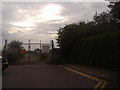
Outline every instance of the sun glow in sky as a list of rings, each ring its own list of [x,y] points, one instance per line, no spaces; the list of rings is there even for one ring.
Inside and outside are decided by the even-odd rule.
[[[80,21],[92,20],[93,15],[95,12],[96,10],[99,14],[99,12],[105,11],[108,9],[107,5],[109,4],[105,2],[97,2],[99,3],[91,2],[86,2],[88,3],[82,2],[76,2],[78,3],[72,2],[65,2],[67,3],[59,2],[61,3],[53,2],[20,2],[22,3],[17,2],[13,2],[9,3],[10,2],[5,2],[3,3],[2,4],[2,26],[3,24],[2,30],[3,42],[6,38],[8,41],[15,40],[20,40],[24,42],[28,41],[29,39],[32,41],[37,42],[41,40],[41,41],[45,42],[49,42],[51,40],[55,40],[56,42],[55,38],[56,38],[59,27],[63,27],[64,25],[72,23],[76,23]]]
[[[54,20],[59,19],[63,19],[63,17],[58,15],[61,13],[61,7],[58,5],[53,5],[55,4],[51,5],[48,5],[44,7],[41,15],[40,14],[41,18],[42,18],[46,20],[47,20],[56,19]]]
[[[39,22],[43,22],[51,20],[61,20],[65,18],[59,15],[61,12],[61,7],[58,5],[53,5],[55,4],[51,5],[44,6],[42,10],[40,11],[42,12],[38,12],[35,16],[28,15],[28,18],[27,16],[26,20],[21,21],[13,23],[11,23],[12,25],[20,27],[32,27],[36,24],[35,23]]]
[[[49,4],[47,5],[41,8],[43,9],[39,10],[38,10],[34,16],[30,14],[32,14],[32,12],[28,14],[27,12],[23,11],[20,9],[18,9],[18,12],[26,17],[24,20],[20,21],[17,21],[10,24],[13,25],[15,30],[12,29],[14,28],[9,29],[9,33],[18,33],[20,30],[20,32],[24,32],[26,30],[33,30],[36,24],[41,23],[39,22],[43,23],[51,20],[55,20],[57,21],[53,23],[58,23],[64,20],[64,17],[60,15],[62,8],[61,6],[53,4]],[[21,27],[21,31],[20,29]],[[53,36],[52,34],[51,36]],[[15,28],[16,27],[18,28]]]

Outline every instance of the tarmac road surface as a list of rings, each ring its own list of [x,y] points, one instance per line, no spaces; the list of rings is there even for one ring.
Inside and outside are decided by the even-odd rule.
[[[2,88],[94,88],[98,82],[94,80],[88,78],[75,73],[66,69],[62,67],[60,67],[56,65],[52,65],[42,64],[44,65],[40,64],[42,65],[12,65],[8,67],[5,71],[2,76]]]

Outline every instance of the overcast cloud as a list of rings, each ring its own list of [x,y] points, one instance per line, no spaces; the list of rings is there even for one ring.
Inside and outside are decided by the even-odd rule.
[[[55,40],[56,34],[59,28],[60,27],[61,27],[65,24],[67,24],[82,21],[92,20],[93,14],[94,16],[95,11],[99,12],[97,13],[102,12],[108,10],[108,9],[107,5],[110,3],[106,2],[63,2],[65,3],[59,2],[55,3],[51,2],[52,3],[42,2],[15,2],[17,3],[11,2],[2,2],[2,32],[3,42],[6,38],[8,41],[15,40],[20,40],[24,42],[27,42],[29,38],[32,42],[39,42],[40,40],[43,42],[50,42],[51,39]]]

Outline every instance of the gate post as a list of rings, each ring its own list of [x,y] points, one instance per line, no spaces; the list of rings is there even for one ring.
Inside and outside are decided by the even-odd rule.
[[[6,57],[7,49],[7,40],[5,40],[4,51],[4,57]]]
[[[31,46],[30,39],[28,42],[28,61],[30,64],[30,58]]]
[[[51,44],[52,42],[52,56],[53,64],[55,64],[54,57],[54,41],[52,40]]]
[[[39,55],[41,61],[41,55],[42,51],[41,46],[41,39],[40,42],[40,50]]]

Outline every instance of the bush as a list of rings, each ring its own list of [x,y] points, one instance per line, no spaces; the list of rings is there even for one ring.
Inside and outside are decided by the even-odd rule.
[[[118,67],[120,63],[119,60],[119,32],[113,32],[109,33],[106,33],[98,35],[89,36],[85,38],[81,39],[83,40],[78,40],[78,42],[72,47],[71,48],[67,56],[64,61],[67,63],[81,64],[86,65],[90,65],[104,68],[117,70],[119,69]]]
[[[40,58],[42,60],[46,60],[48,58],[48,54],[46,53],[41,53]]]
[[[13,64],[18,61],[20,57],[19,56],[18,54],[7,54],[7,57],[9,64]]]
[[[117,26],[120,24],[120,20],[117,16],[113,16],[119,13],[119,7],[120,2],[116,2],[109,5],[109,6],[111,9],[111,11],[109,12],[103,12],[99,14],[95,13],[94,17],[93,15],[93,20],[88,22],[83,21],[83,22],[69,24],[64,26],[65,27],[61,27],[58,32],[57,42],[59,47],[60,47],[61,55],[65,63],[74,63],[86,65],[90,65],[100,67],[111,69],[118,70],[118,65],[120,64],[119,57],[119,34],[120,28]]]
[[[6,56],[8,60],[9,64],[14,64],[19,60],[22,58],[23,58],[24,54],[14,53],[8,53]]]

